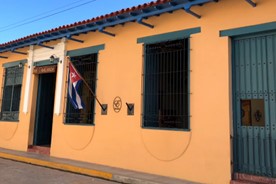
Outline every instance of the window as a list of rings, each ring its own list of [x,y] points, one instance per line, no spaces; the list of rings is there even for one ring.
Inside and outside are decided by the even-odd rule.
[[[189,129],[189,110],[188,112],[189,104],[188,99],[189,95],[188,86],[189,82],[188,53],[188,39],[178,40],[145,45],[145,54],[144,73],[143,78],[144,82],[143,99],[143,127],[151,128],[172,129]]]
[[[15,66],[17,67],[10,67],[5,69],[5,77],[4,75],[5,80],[3,88],[2,104],[1,113],[1,120],[11,121],[15,121],[19,119],[19,111],[21,92],[23,73],[23,68],[21,67]]]
[[[68,97],[67,99],[67,105],[65,115],[65,123],[72,124],[93,124],[94,122],[94,113],[95,99],[84,82],[81,82],[80,86],[78,91],[81,98],[85,105],[84,109],[74,109],[74,108],[69,99]],[[97,63],[97,54],[88,54],[90,55],[85,55],[81,56],[71,57],[71,60],[75,67],[78,71],[80,74],[88,84],[94,93],[95,94],[96,79]]]
[[[265,126],[264,99],[242,99],[241,102],[241,122],[242,126]]]

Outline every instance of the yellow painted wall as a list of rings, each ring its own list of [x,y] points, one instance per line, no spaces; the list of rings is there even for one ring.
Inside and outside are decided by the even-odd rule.
[[[84,43],[67,40],[67,50],[79,49],[105,43],[105,49],[99,52],[98,77],[96,92],[100,102],[109,104],[108,115],[102,116],[100,107],[96,104],[95,126],[63,125],[63,114],[54,115],[51,151],[52,156],[67,158],[106,165],[179,178],[204,183],[229,183],[231,179],[231,151],[230,146],[231,110],[231,62],[230,39],[226,37],[219,37],[219,31],[227,29],[272,22],[276,17],[275,13],[276,1],[272,0],[257,0],[258,5],[255,9],[243,0],[222,0],[217,3],[210,3],[200,7],[193,7],[192,10],[203,16],[200,20],[180,10],[170,14],[165,14],[145,20],[156,27],[152,29],[136,23],[129,23],[106,29],[110,32],[115,33],[117,37],[113,37],[97,32],[93,32],[78,36]],[[190,107],[191,115],[190,122],[191,132],[141,129],[141,121],[141,98],[143,51],[142,44],[137,44],[137,38],[192,28],[201,26],[201,33],[193,34],[191,38],[190,64],[191,68],[191,87]],[[24,115],[20,113],[20,124],[0,122],[0,146],[14,149],[25,150],[28,138],[28,131],[31,118],[30,114]],[[120,96],[123,102],[123,107],[119,113],[115,113],[112,108],[112,103],[115,96]],[[135,116],[126,116],[127,111],[126,102],[135,104]],[[34,83],[31,88],[36,88]],[[15,130],[14,136],[10,138]],[[32,104],[32,97],[29,104]]]

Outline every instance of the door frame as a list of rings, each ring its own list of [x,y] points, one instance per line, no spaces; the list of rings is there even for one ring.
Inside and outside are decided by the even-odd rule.
[[[41,91],[43,87],[42,75],[53,73],[51,74],[55,75],[52,80],[53,84],[53,91],[54,89],[53,100],[52,111],[54,111],[54,107],[55,95],[56,88],[57,70],[57,65],[44,65],[34,68],[33,73],[35,75],[36,87],[36,92],[34,98],[36,98],[34,112],[34,116],[33,131],[32,136],[33,136],[32,140],[31,145],[39,145],[38,136],[39,138],[39,124],[38,119],[39,119],[41,115],[39,111],[41,107],[41,103],[40,99],[42,98],[41,96],[43,92],[44,91]],[[54,112],[50,115],[51,117],[51,128],[53,124],[53,116]],[[51,129],[51,133],[48,134],[52,135],[52,128]],[[51,136],[50,141],[52,138],[52,136]],[[50,142],[49,144],[51,144],[51,140]]]

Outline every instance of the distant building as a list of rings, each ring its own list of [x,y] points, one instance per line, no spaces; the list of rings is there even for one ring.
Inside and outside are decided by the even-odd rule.
[[[15,150],[30,151],[38,146],[49,147],[51,156],[60,157],[178,178],[201,183],[230,183],[235,173],[244,173],[257,176],[276,177],[276,22],[276,0],[258,0],[256,5],[254,0],[171,0],[159,0],[150,3],[122,10],[109,14],[35,34],[0,45],[0,61],[2,65],[0,72],[1,97],[0,147]],[[68,97],[68,63],[70,59],[97,97],[96,100],[83,81],[80,85],[78,91],[84,103],[84,109],[75,109]]]

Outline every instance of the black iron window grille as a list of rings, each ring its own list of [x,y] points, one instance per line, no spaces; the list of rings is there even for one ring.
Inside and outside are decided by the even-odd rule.
[[[5,68],[5,73],[3,77],[4,79],[4,85],[2,90],[3,92],[2,100],[1,115],[1,120],[6,121],[15,121],[19,120],[19,112],[20,102],[21,92],[23,73],[23,68],[21,67],[16,66],[16,67]]]
[[[70,124],[94,124],[94,117],[95,99],[84,82],[81,82],[80,86],[78,91],[81,98],[84,103],[84,109],[75,109],[71,103],[69,97],[66,97],[66,111],[64,114],[65,118],[65,123]],[[91,54],[87,55],[73,57],[72,56],[71,61],[80,74],[88,84],[94,93],[95,94],[96,79],[97,69],[97,54]]]
[[[188,62],[189,46],[188,48],[189,40],[187,37],[186,39],[165,42],[145,45],[145,58],[143,79],[144,83],[143,96],[143,127],[150,128],[173,129],[189,129],[189,89],[189,73]]]

